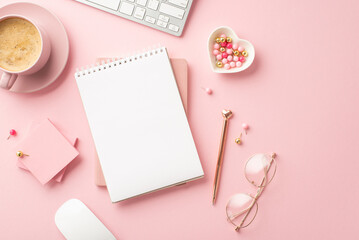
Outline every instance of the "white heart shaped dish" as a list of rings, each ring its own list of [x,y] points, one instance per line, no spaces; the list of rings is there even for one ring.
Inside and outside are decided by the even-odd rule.
[[[249,41],[242,39],[240,39],[230,27],[222,26],[223,27],[219,27],[212,32],[209,37],[208,42],[208,51],[212,70],[217,73],[233,73],[240,72],[248,68],[253,62],[255,55],[255,51],[254,47]],[[213,55],[213,47],[215,43],[216,38],[220,36],[221,34],[225,34],[227,37],[231,37],[233,43],[238,43],[239,45],[244,47],[248,54],[247,58],[246,56],[246,61],[239,67],[232,68],[230,69],[220,68],[216,66],[216,60],[217,62],[216,56]]]

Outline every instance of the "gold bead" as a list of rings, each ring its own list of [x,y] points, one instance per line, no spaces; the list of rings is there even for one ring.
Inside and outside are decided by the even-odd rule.
[[[237,144],[241,144],[241,139],[240,138],[236,138],[235,141]]]
[[[227,37],[226,40],[228,43],[232,42],[232,39],[229,37]]]
[[[17,156],[21,158],[21,157],[26,156],[30,156],[26,154],[25,154],[21,151],[17,151],[16,154]]]
[[[221,47],[220,50],[221,52],[225,52],[227,50],[223,47]]]
[[[237,50],[234,50],[233,53],[236,57],[237,56],[241,53]]]
[[[223,63],[221,61],[217,61],[216,64],[217,67],[222,68],[223,67]]]
[[[247,57],[248,55],[249,54],[245,51],[244,50],[241,54],[243,55],[241,56]]]
[[[216,43],[221,43],[221,39],[220,38],[216,38]]]
[[[226,38],[222,37],[221,36],[220,40],[222,43],[226,42]]]

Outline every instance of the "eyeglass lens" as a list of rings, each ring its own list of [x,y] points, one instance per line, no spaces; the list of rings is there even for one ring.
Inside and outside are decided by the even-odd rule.
[[[256,154],[249,159],[245,167],[245,175],[248,181],[254,185],[258,187],[260,186],[264,187],[265,186],[271,181],[274,176],[276,169],[275,161],[271,159],[273,158],[268,154]]]
[[[242,193],[237,194],[233,195],[227,204],[226,210],[227,216],[227,220],[237,227],[239,227],[243,228],[247,226],[252,222],[256,215],[258,208],[258,207],[257,203],[254,203],[253,199],[250,195]],[[249,212],[249,208],[250,208],[252,204],[254,204],[251,210]]]

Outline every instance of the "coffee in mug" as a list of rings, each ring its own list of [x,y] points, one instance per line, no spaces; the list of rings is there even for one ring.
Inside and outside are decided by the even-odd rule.
[[[9,18],[0,22],[0,67],[9,71],[16,72],[21,71],[27,69],[32,66],[36,62],[39,57],[41,53],[41,48],[42,43],[40,34],[36,27],[30,22],[22,18]]]
[[[3,72],[0,79],[0,88],[10,89],[13,85],[19,75],[27,75],[32,74],[40,70],[45,65],[49,58],[51,50],[51,45],[50,40],[45,31],[36,23],[32,20],[24,16],[18,15],[7,15],[0,18],[0,68]]]

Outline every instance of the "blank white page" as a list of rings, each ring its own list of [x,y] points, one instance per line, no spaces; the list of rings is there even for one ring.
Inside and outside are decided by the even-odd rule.
[[[77,72],[75,76],[99,157],[100,161],[111,200],[115,202],[198,178],[203,176],[203,172],[183,106],[167,53],[166,48],[159,48],[154,50],[87,70]]]

